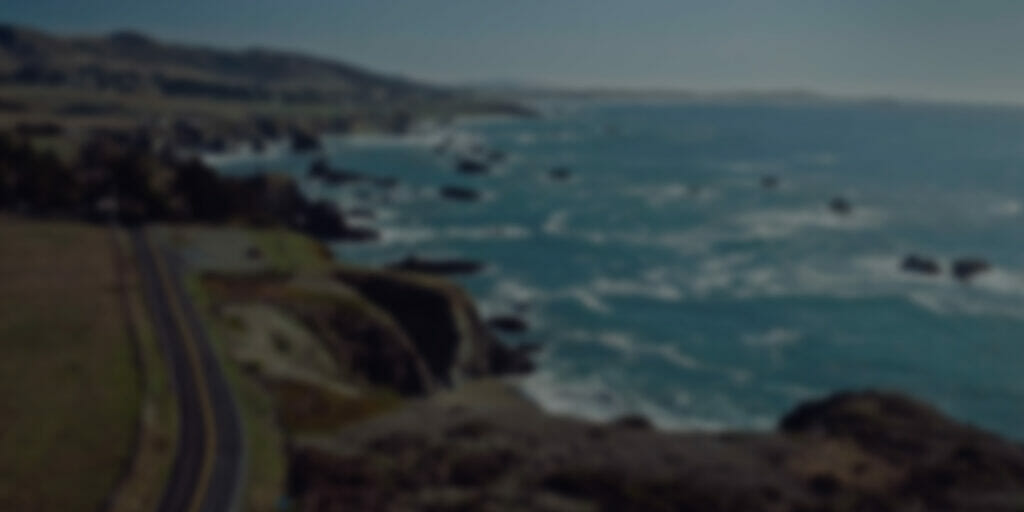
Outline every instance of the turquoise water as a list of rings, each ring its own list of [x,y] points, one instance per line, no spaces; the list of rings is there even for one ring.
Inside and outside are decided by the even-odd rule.
[[[358,137],[329,140],[326,153],[335,165],[402,180],[391,193],[356,185],[331,189],[303,179],[308,194],[337,201],[344,208],[371,206],[385,238],[374,244],[336,244],[339,258],[372,263],[389,262],[411,254],[476,258],[489,263],[483,274],[461,279],[488,315],[526,306],[531,332],[512,341],[541,341],[540,371],[524,380],[522,389],[551,410],[598,419],[639,412],[668,428],[768,428],[797,402],[839,389],[872,387],[902,390],[930,401],[952,415],[1021,440],[1024,433],[1024,112],[1002,109],[880,105],[779,106],[775,105],[547,104],[544,119],[471,121],[402,138]],[[968,284],[900,272],[900,259],[910,251],[934,256],[946,265],[952,258],[975,255],[990,259],[995,269]],[[480,142],[510,155],[489,177],[455,174],[451,156],[436,153],[431,146],[447,134],[463,146]],[[259,157],[237,155],[216,163],[228,174],[275,168],[303,176],[311,158],[278,152]],[[446,202],[435,193],[440,185],[465,185],[486,192],[480,203]],[[830,198],[842,195],[854,205],[850,216],[835,215],[826,208]],[[546,172],[554,166],[569,166],[574,176],[566,183],[550,181]],[[779,186],[772,191],[760,187],[763,175],[778,176]]]

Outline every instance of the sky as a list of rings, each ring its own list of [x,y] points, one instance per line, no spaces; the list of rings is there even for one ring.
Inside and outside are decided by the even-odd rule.
[[[164,39],[241,48],[255,46],[301,50],[415,78],[450,84],[507,81],[563,86],[663,88],[711,91],[802,89],[842,95],[889,95],[910,98],[1024,103],[1024,1],[1008,0],[734,0],[149,0],[0,0],[0,20],[63,33],[91,34],[131,28]]]

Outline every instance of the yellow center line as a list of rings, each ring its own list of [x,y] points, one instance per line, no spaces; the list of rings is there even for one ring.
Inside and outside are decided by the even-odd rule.
[[[156,262],[158,274],[170,304],[175,321],[179,326],[189,359],[194,370],[196,384],[199,395],[204,427],[204,435],[206,439],[206,449],[203,454],[203,461],[195,492],[188,508],[188,512],[198,512],[208,488],[213,466],[216,441],[212,402],[210,398],[205,373],[202,368],[196,341],[186,319],[170,281],[169,273],[161,255],[158,251],[153,251],[154,258]],[[145,243],[149,244],[147,236]]]

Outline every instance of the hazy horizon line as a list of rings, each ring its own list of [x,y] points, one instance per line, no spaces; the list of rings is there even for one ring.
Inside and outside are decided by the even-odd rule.
[[[353,57],[306,46],[270,43],[232,43],[164,35],[156,31],[127,26],[115,27],[94,31],[61,30],[0,19],[0,26],[32,31],[59,38],[105,38],[124,33],[137,34],[161,44],[186,46],[198,49],[235,52],[264,51],[294,54],[354,67],[376,74],[420,83],[429,86],[517,94],[531,93],[652,99],[735,100],[760,98],[765,100],[784,96],[826,102],[919,104],[993,108],[1003,107],[1024,108],[1024,100],[975,98],[964,96],[938,96],[925,93],[859,92],[832,90],[826,87],[790,85],[714,86],[696,87],[680,85],[618,84],[605,84],[585,81],[551,80],[528,78],[439,78],[375,65]]]

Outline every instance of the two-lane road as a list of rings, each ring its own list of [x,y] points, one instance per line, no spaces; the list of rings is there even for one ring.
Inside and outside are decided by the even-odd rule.
[[[229,512],[239,508],[239,499],[245,462],[243,432],[237,406],[216,355],[194,305],[185,289],[181,265],[171,251],[155,249],[141,229],[132,230],[134,251],[154,329],[171,369],[179,405],[179,433],[174,463],[159,508],[159,512]]]

